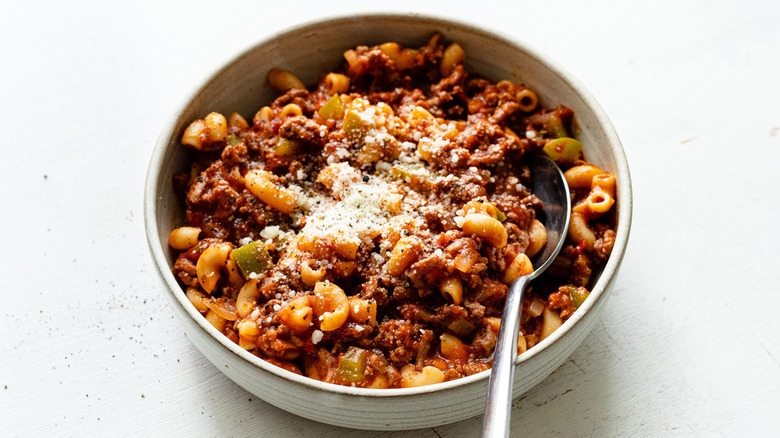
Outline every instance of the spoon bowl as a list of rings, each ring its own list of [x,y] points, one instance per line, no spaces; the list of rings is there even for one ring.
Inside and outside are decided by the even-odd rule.
[[[564,244],[570,218],[570,195],[567,183],[562,172],[550,158],[543,154],[527,154],[526,159],[531,169],[532,191],[543,203],[544,207],[540,220],[545,227],[547,234],[546,244],[534,260],[535,271],[515,280],[510,286],[506,299],[494,353],[493,365],[489,382],[483,430],[483,438],[508,437],[514,370],[514,360],[517,355],[517,347],[521,305],[529,282],[543,273],[555,259]]]

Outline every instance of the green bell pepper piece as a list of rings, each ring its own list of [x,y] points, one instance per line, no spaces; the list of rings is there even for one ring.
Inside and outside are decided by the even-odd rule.
[[[248,278],[251,273],[259,274],[269,269],[272,265],[270,258],[264,243],[261,241],[255,241],[236,249],[231,252],[231,256],[235,261],[244,278]]]
[[[547,143],[543,148],[544,152],[555,162],[562,165],[569,165],[573,164],[575,160],[579,158],[583,146],[580,142],[574,139],[566,137],[558,138]]]
[[[227,139],[227,144],[233,146],[231,145],[235,145],[241,143],[241,140],[234,134],[230,134]]]
[[[555,138],[569,137],[563,121],[559,115],[555,112],[549,112],[545,113],[536,114],[528,118],[528,121],[538,129],[539,127],[547,132],[547,136]]]
[[[582,305],[589,295],[589,293],[586,289],[581,287],[577,288],[572,287],[570,290],[570,295],[572,300],[572,304],[577,308],[578,308]]]
[[[343,104],[339,95],[335,94],[320,108],[319,113],[321,116],[327,119],[339,119],[343,117],[344,111]]]
[[[286,156],[293,155],[299,152],[301,148],[300,142],[283,137],[279,137],[276,145],[274,149],[274,153],[279,156]]]
[[[347,111],[344,117],[343,129],[348,137],[354,139],[358,138],[361,136],[363,129],[361,117],[355,112],[350,110],[351,111]]]
[[[494,206],[493,207],[495,211],[497,220],[498,220],[501,222],[502,222],[506,221],[507,217],[506,216],[501,210]]]
[[[367,357],[366,350],[355,347],[350,347],[345,353],[340,356],[339,360],[338,369],[341,377],[350,382],[355,383],[361,383],[365,378],[365,370],[367,362]]]

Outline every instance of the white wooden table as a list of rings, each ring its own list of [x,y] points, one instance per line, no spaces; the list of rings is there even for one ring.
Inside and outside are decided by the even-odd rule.
[[[395,434],[340,429],[299,418],[264,403],[228,380],[192,346],[170,315],[146,247],[142,217],[142,191],[148,160],[161,125],[186,94],[212,69],[256,40],[292,25],[331,14],[378,10],[444,13],[508,34],[545,52],[578,77],[603,105],[621,136],[631,165],[635,195],[634,229],[619,281],[597,328],[561,369],[514,404],[512,423],[516,436],[772,436],[780,435],[780,280],[780,25],[780,2],[753,0],[726,2],[664,0],[646,3],[566,0],[554,2],[418,2],[403,0],[375,4],[346,0],[305,5],[300,2],[144,2],[122,5],[112,2],[0,2],[0,138],[2,143],[0,217],[6,250],[0,256],[3,289],[0,317],[0,436],[189,436],[450,437],[478,435],[482,422],[478,417],[447,426]]]

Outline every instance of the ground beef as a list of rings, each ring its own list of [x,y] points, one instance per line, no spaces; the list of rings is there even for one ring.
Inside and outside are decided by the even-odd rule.
[[[429,335],[423,337],[426,333],[430,333],[430,330],[426,330],[423,325],[404,320],[393,319],[383,322],[378,326],[374,343],[388,353],[387,356],[391,363],[397,366],[401,366],[410,362],[416,357],[417,353],[426,341],[430,342]]]
[[[612,251],[615,242],[616,234],[614,230],[610,229],[607,229],[597,235],[598,236],[594,245],[594,257],[602,263],[605,263]]]
[[[327,130],[316,122],[304,116],[297,116],[286,119],[279,129],[279,135],[285,138],[302,142],[319,147],[323,147],[327,140]]]
[[[182,253],[177,259],[174,265],[174,268],[180,280],[186,285],[192,287],[196,287],[199,285],[196,271],[196,265]]]

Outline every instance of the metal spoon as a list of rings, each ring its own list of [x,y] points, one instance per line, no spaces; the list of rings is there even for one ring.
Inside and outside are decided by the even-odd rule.
[[[532,262],[536,268],[532,273],[519,278],[512,283],[508,292],[495,348],[483,426],[482,438],[508,437],[512,397],[512,389],[514,369],[514,361],[517,355],[517,347],[520,316],[520,308],[528,283],[548,268],[563,246],[570,219],[570,196],[568,186],[562,172],[553,161],[544,154],[529,154],[525,156],[531,170],[533,193],[544,202],[543,216],[539,218],[546,228],[547,238],[545,246]]]

